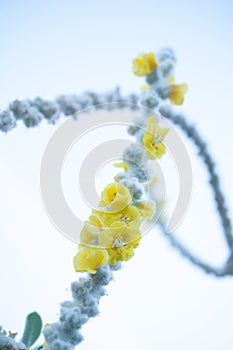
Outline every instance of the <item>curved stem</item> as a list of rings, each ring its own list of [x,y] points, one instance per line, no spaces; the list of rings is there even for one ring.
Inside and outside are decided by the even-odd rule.
[[[174,233],[172,234],[167,234],[164,226],[160,221],[159,225],[160,229],[164,235],[169,241],[172,247],[179,251],[180,254],[182,255],[193,264],[198,267],[202,269],[205,272],[209,274],[215,275],[217,277],[224,277],[229,275],[233,275],[232,262],[228,261],[226,263],[222,268],[218,268],[211,265],[203,261],[192,253],[185,245],[181,243],[175,238]]]
[[[225,267],[219,270],[214,268],[198,259],[185,247],[174,238],[174,236],[165,234],[170,241],[172,245],[194,264],[198,266],[208,273],[212,273],[218,276],[233,275],[233,243],[232,226],[231,221],[228,215],[228,210],[225,198],[221,189],[219,177],[215,170],[215,164],[206,144],[203,140],[195,127],[187,121],[183,115],[176,113],[170,108],[167,106],[163,106],[158,110],[164,118],[171,120],[175,124],[179,126],[186,135],[197,147],[199,155],[203,162],[209,175],[209,181],[214,197],[217,212],[220,218],[224,236],[230,251],[230,255]],[[163,231],[163,226],[161,226]]]

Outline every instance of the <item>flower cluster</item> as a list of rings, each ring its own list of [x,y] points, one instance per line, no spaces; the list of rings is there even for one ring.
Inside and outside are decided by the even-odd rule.
[[[158,97],[153,96],[153,101],[154,99],[158,105],[158,98],[164,99],[169,98],[172,104],[178,105],[182,104],[184,100],[184,96],[188,89],[186,84],[174,84],[174,70],[175,58],[174,54],[172,50],[168,48],[165,48],[160,51],[156,57],[153,53],[140,53],[137,58],[133,60],[133,71],[135,75],[140,76],[145,76],[146,78],[147,85],[143,86],[143,90],[150,91],[150,95],[154,92]],[[149,102],[151,101],[147,101],[147,107]],[[149,95],[146,94],[147,98]],[[145,95],[144,98],[145,101]]]
[[[110,184],[103,190],[97,210],[93,210],[87,221],[85,222],[80,234],[80,239],[79,250],[74,259],[74,267],[77,272],[88,272],[94,275],[100,267],[106,264],[113,266],[123,261],[127,261],[134,256],[134,250],[138,247],[142,234],[140,230],[141,223],[145,220],[152,220],[155,214],[155,202],[150,199],[145,200],[145,190],[151,184],[152,178],[150,171],[149,161],[158,159],[162,157],[166,151],[166,147],[163,142],[169,130],[166,128],[158,128],[158,115],[149,115],[146,114],[142,116],[142,123],[140,120],[132,133],[136,135],[137,143],[131,145],[125,149],[122,162],[115,164],[116,168],[122,168],[123,171],[115,176],[115,182]],[[147,59],[147,70],[155,69],[156,64],[152,59],[151,55],[141,57],[140,60]],[[142,137],[137,137],[138,132]]]
[[[149,199],[144,200],[145,189],[149,187],[154,176],[151,176],[151,172],[149,164],[150,160],[156,160],[162,157],[166,151],[164,140],[169,130],[166,128],[160,128],[158,124],[159,120],[159,111],[152,114],[145,109],[141,116],[136,118],[133,124],[129,127],[128,132],[135,137],[137,142],[126,148],[123,155],[123,161],[114,165],[118,168],[122,168],[122,172],[115,176],[115,182],[107,186],[102,193],[98,209],[93,211],[81,230],[80,237],[79,251],[74,258],[74,267],[77,272],[88,272],[94,275],[101,266],[108,264],[113,266],[122,261],[126,261],[134,256],[134,250],[138,247],[142,234],[140,230],[141,223],[146,219],[151,220],[155,214],[155,202]],[[174,59],[170,51],[166,52],[161,52],[157,63],[153,53],[145,54],[140,54],[134,61],[134,73],[139,76],[147,76],[147,80],[150,85],[142,95],[142,99],[144,99],[144,105],[152,109],[156,109],[160,104],[161,98],[165,98],[165,92],[171,78],[171,61]],[[180,99],[180,92],[185,91],[169,84],[169,98],[174,101]]]
[[[101,195],[101,200],[99,204],[101,211],[93,210],[88,221],[86,221],[80,235],[79,253],[74,258],[74,267],[77,272],[88,272],[94,274],[99,267],[107,263],[111,265],[116,265],[120,262],[129,260],[134,254],[134,250],[138,245],[141,237],[140,230],[140,225],[143,218],[152,218],[155,211],[155,207],[153,201],[138,201],[137,206],[132,204],[132,197],[128,188],[119,183],[112,183],[105,188]]]

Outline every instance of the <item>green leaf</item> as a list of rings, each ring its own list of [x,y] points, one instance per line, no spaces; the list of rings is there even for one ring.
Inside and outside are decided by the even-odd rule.
[[[32,346],[36,341],[40,335],[41,334],[42,326],[42,321],[40,315],[36,312],[32,312],[34,313],[31,313],[27,316],[26,321],[25,327],[22,339],[22,341],[25,345],[28,348]]]

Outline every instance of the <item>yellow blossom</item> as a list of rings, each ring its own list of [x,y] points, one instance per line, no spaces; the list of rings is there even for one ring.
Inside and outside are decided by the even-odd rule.
[[[83,227],[80,233],[80,240],[82,244],[88,244],[90,245],[95,244],[98,238],[98,235],[100,231],[103,226],[103,220],[102,222],[103,217],[103,213],[102,212],[98,212],[93,210],[91,215],[89,216],[89,220],[85,222]]]
[[[84,246],[80,244],[79,247],[79,251],[73,260],[75,269],[78,272],[88,272],[92,274],[95,274],[98,268],[106,264],[108,260],[108,255],[107,250],[102,248],[90,247]]]
[[[93,233],[91,229],[91,226],[87,223],[85,223],[81,231],[80,236],[80,240],[82,244],[86,244],[89,245],[94,244],[95,240],[96,242],[97,234]]]
[[[155,70],[158,66],[155,57],[153,53],[147,53],[149,54],[144,53],[140,53],[137,58],[133,60],[133,71],[135,75],[140,76],[147,76]]]
[[[126,261],[130,259],[134,256],[134,248],[132,244],[131,244],[126,245],[126,246],[118,248],[117,247],[113,248],[109,248],[107,249],[109,257],[108,263],[111,265],[115,265],[122,261]]]
[[[107,229],[101,231],[99,237],[99,242],[102,247],[109,247],[122,246],[125,244],[125,240],[128,240],[126,226],[123,222],[117,221],[111,225],[111,228]]]
[[[153,159],[159,158],[165,153],[166,149],[165,145],[162,142],[169,130],[165,128],[157,129],[156,126],[156,116],[151,116],[148,120],[148,128],[143,137],[143,142],[148,158]]]
[[[105,228],[110,228],[113,223],[117,222],[121,222],[126,223],[127,227],[138,226],[140,223],[140,211],[134,206],[129,206],[122,210],[122,211],[110,213],[106,212],[103,215],[103,224]]]
[[[120,168],[122,167],[126,173],[128,170],[128,164],[127,164],[123,162],[119,163],[114,164],[115,167]]]
[[[134,240],[140,236],[139,226],[140,224],[140,212],[136,207],[132,206],[128,208],[117,214],[110,214],[106,216],[105,222],[108,229],[102,230],[99,235],[99,242],[102,247],[113,248],[117,247],[118,248],[126,245]]]
[[[130,205],[132,198],[129,191],[125,186],[116,183],[112,183],[105,188],[101,195],[101,200],[100,204],[103,210],[93,210],[87,221],[85,222],[80,235],[81,243],[79,246],[79,251],[74,258],[74,267],[77,272],[88,272],[92,274],[96,273],[97,269],[106,264],[114,265],[121,261],[126,261],[134,256],[134,249],[138,247],[141,238],[140,227],[143,217],[151,215],[149,211],[151,208],[142,207],[142,204],[138,207]],[[112,208],[116,210],[113,211],[109,210]],[[149,212],[145,216],[144,212]]]
[[[131,195],[128,189],[124,186],[120,184],[116,183],[111,183],[113,184],[108,185],[101,194],[101,201],[99,205],[108,209],[109,210],[118,211],[123,209],[129,205],[131,203],[132,199]]]
[[[181,84],[179,85],[173,84],[172,83],[169,87],[169,91],[168,96],[171,102],[176,105],[180,105],[183,103],[184,99],[184,94],[187,92],[188,88],[186,84]]]
[[[155,213],[156,207],[155,202],[151,200],[146,200],[148,201],[139,201],[137,204],[140,210],[141,216],[149,219],[152,219]]]

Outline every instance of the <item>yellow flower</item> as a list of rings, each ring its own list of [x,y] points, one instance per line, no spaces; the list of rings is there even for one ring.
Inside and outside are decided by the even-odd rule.
[[[168,96],[171,102],[176,105],[180,105],[183,103],[184,99],[184,94],[187,92],[188,88],[186,84],[181,84],[179,85],[173,84],[172,83],[169,87],[169,91]]]
[[[80,240],[82,244],[92,245],[93,243],[95,246],[97,239],[98,241],[98,235],[100,231],[103,226],[103,220],[102,222],[103,217],[103,213],[102,212],[98,212],[93,210],[91,215],[89,216],[89,220],[85,222],[80,234]]]
[[[139,201],[137,204],[140,210],[141,216],[150,219],[148,220],[152,219],[155,213],[156,207],[155,202],[151,200],[146,200],[148,201]]]
[[[146,76],[148,75],[155,70],[158,66],[155,57],[153,53],[147,53],[149,54],[144,53],[140,53],[137,58],[133,60],[133,71],[135,75],[140,76]]]
[[[125,223],[127,226],[138,225],[140,224],[140,211],[134,206],[131,206],[127,207],[121,211],[113,213],[111,213],[105,212],[103,215],[103,224],[105,228],[110,228],[112,224],[119,221]]]
[[[88,221],[85,222],[80,235],[81,241],[79,247],[79,251],[74,258],[74,267],[77,272],[88,272],[95,275],[98,268],[106,264],[114,265],[121,261],[126,261],[134,256],[134,249],[138,247],[141,238],[140,225],[144,217],[151,217],[153,213],[153,202],[139,202],[138,207],[130,205],[132,198],[129,191],[125,186],[116,183],[112,183],[105,188],[101,195],[101,201],[100,203],[103,207],[103,211],[93,209]],[[116,210],[110,211],[111,208]],[[150,125],[148,125],[150,130]]]
[[[140,224],[140,211],[136,207],[132,206],[116,214],[107,214],[104,221],[108,229],[102,230],[99,235],[99,243],[102,247],[111,248],[119,248],[126,245],[134,240],[140,236],[139,226]]]
[[[99,205],[106,208],[108,210],[119,211],[123,209],[129,205],[131,203],[132,199],[131,195],[128,189],[124,186],[120,184],[116,183],[111,183],[113,184],[108,185],[101,194],[101,201]]]
[[[127,246],[119,248],[109,248],[107,249],[109,257],[108,263],[111,265],[115,265],[122,261],[126,261],[130,259],[134,256],[134,249],[133,245],[129,244]]]
[[[125,245],[125,241],[127,241],[128,240],[126,226],[123,222],[117,221],[111,225],[111,228],[103,230],[100,232],[99,239],[100,246],[108,248],[117,246],[119,247]]]
[[[114,164],[115,167],[120,168],[122,167],[126,173],[128,170],[128,164],[127,164],[123,162],[119,163]]]
[[[120,212],[118,216],[120,221],[125,223],[128,227],[137,226],[140,224],[140,213],[138,209],[134,206],[131,206]]]
[[[160,158],[164,154],[166,150],[165,146],[162,142],[169,130],[165,128],[161,129],[157,129],[156,126],[156,116],[151,116],[148,120],[148,128],[143,137],[143,142],[148,158],[153,159]]]
[[[88,223],[85,223],[85,224],[82,229],[80,235],[80,242],[83,244],[89,245],[94,244],[95,240],[96,242],[97,234],[94,234],[91,230],[91,228]]]
[[[106,264],[108,260],[108,255],[107,250],[102,248],[90,247],[84,246],[80,244],[79,247],[79,251],[76,256],[75,256],[73,261],[76,272],[88,272],[92,274],[95,274],[98,268]]]

